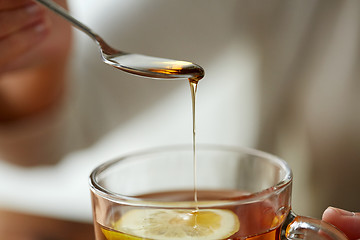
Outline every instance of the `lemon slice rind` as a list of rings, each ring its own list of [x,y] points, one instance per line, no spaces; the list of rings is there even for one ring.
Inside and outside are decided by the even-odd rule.
[[[118,232],[117,232],[103,228],[101,230],[107,240],[143,240],[143,238],[141,238],[129,235],[124,233]]]

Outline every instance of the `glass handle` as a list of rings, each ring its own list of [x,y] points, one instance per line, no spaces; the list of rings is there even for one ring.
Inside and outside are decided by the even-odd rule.
[[[301,216],[296,215],[294,212],[290,212],[282,228],[281,233],[281,239],[284,240],[304,240],[302,239],[309,240],[348,240],[345,234],[332,225],[324,221],[307,217]]]

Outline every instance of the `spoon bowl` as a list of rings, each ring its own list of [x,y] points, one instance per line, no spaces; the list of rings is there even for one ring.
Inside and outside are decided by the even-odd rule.
[[[97,34],[88,27],[73,17],[62,7],[50,0],[35,0],[39,3],[66,19],[74,26],[85,33],[96,42],[100,50],[101,56],[104,62],[116,68],[126,72],[140,76],[158,79],[180,79],[187,78],[193,81],[198,81],[204,77],[204,71],[202,67],[191,62],[156,57],[139,54],[129,53],[115,49],[110,46]]]

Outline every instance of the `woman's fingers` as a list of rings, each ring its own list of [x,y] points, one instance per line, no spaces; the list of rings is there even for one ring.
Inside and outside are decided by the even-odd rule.
[[[36,3],[31,3],[26,5],[19,8],[8,10],[0,11],[0,39],[5,38],[11,34],[24,28],[35,23],[44,18],[44,9]]]
[[[34,2],[31,0],[0,0],[0,11],[5,10],[6,10],[17,8],[29,4]]]
[[[323,218],[322,216],[323,220],[332,224],[338,228],[342,231],[348,236],[350,240],[353,240],[360,239],[360,213],[355,213],[346,211],[341,209],[330,207],[324,211]]]
[[[46,20],[41,20],[34,23],[22,29],[11,34],[4,38],[0,39],[0,70],[6,70],[6,66],[13,61],[21,56],[21,55],[30,50],[45,38],[49,31],[48,24]]]
[[[45,15],[45,10],[39,5],[30,0],[0,0],[0,72],[2,72],[11,69],[13,64],[25,53],[32,49],[42,41],[49,31],[48,16]]]

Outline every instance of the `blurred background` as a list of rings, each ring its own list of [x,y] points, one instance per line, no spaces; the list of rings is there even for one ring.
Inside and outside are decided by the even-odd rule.
[[[320,218],[323,211],[330,205],[353,211],[360,211],[359,197],[360,191],[358,173],[360,169],[360,83],[358,78],[360,58],[360,2],[327,0],[214,1],[118,0],[68,0],[71,13],[102,36],[113,46],[124,51],[195,62],[205,68],[205,77],[199,84],[197,102],[197,142],[248,146],[278,155],[289,163],[294,172],[293,209],[299,214]],[[59,219],[91,223],[91,210],[87,179],[91,170],[101,162],[128,152],[166,144],[192,143],[191,97],[187,81],[158,81],[140,78],[121,72],[102,63],[95,43],[81,32],[74,30],[74,39],[69,67],[66,100],[55,128],[57,145],[61,145],[62,151],[48,156],[61,159],[56,164],[29,168],[17,166],[6,161],[0,162],[0,179],[8,183],[0,186],[0,208]],[[47,148],[50,143],[45,141],[42,147]]]

